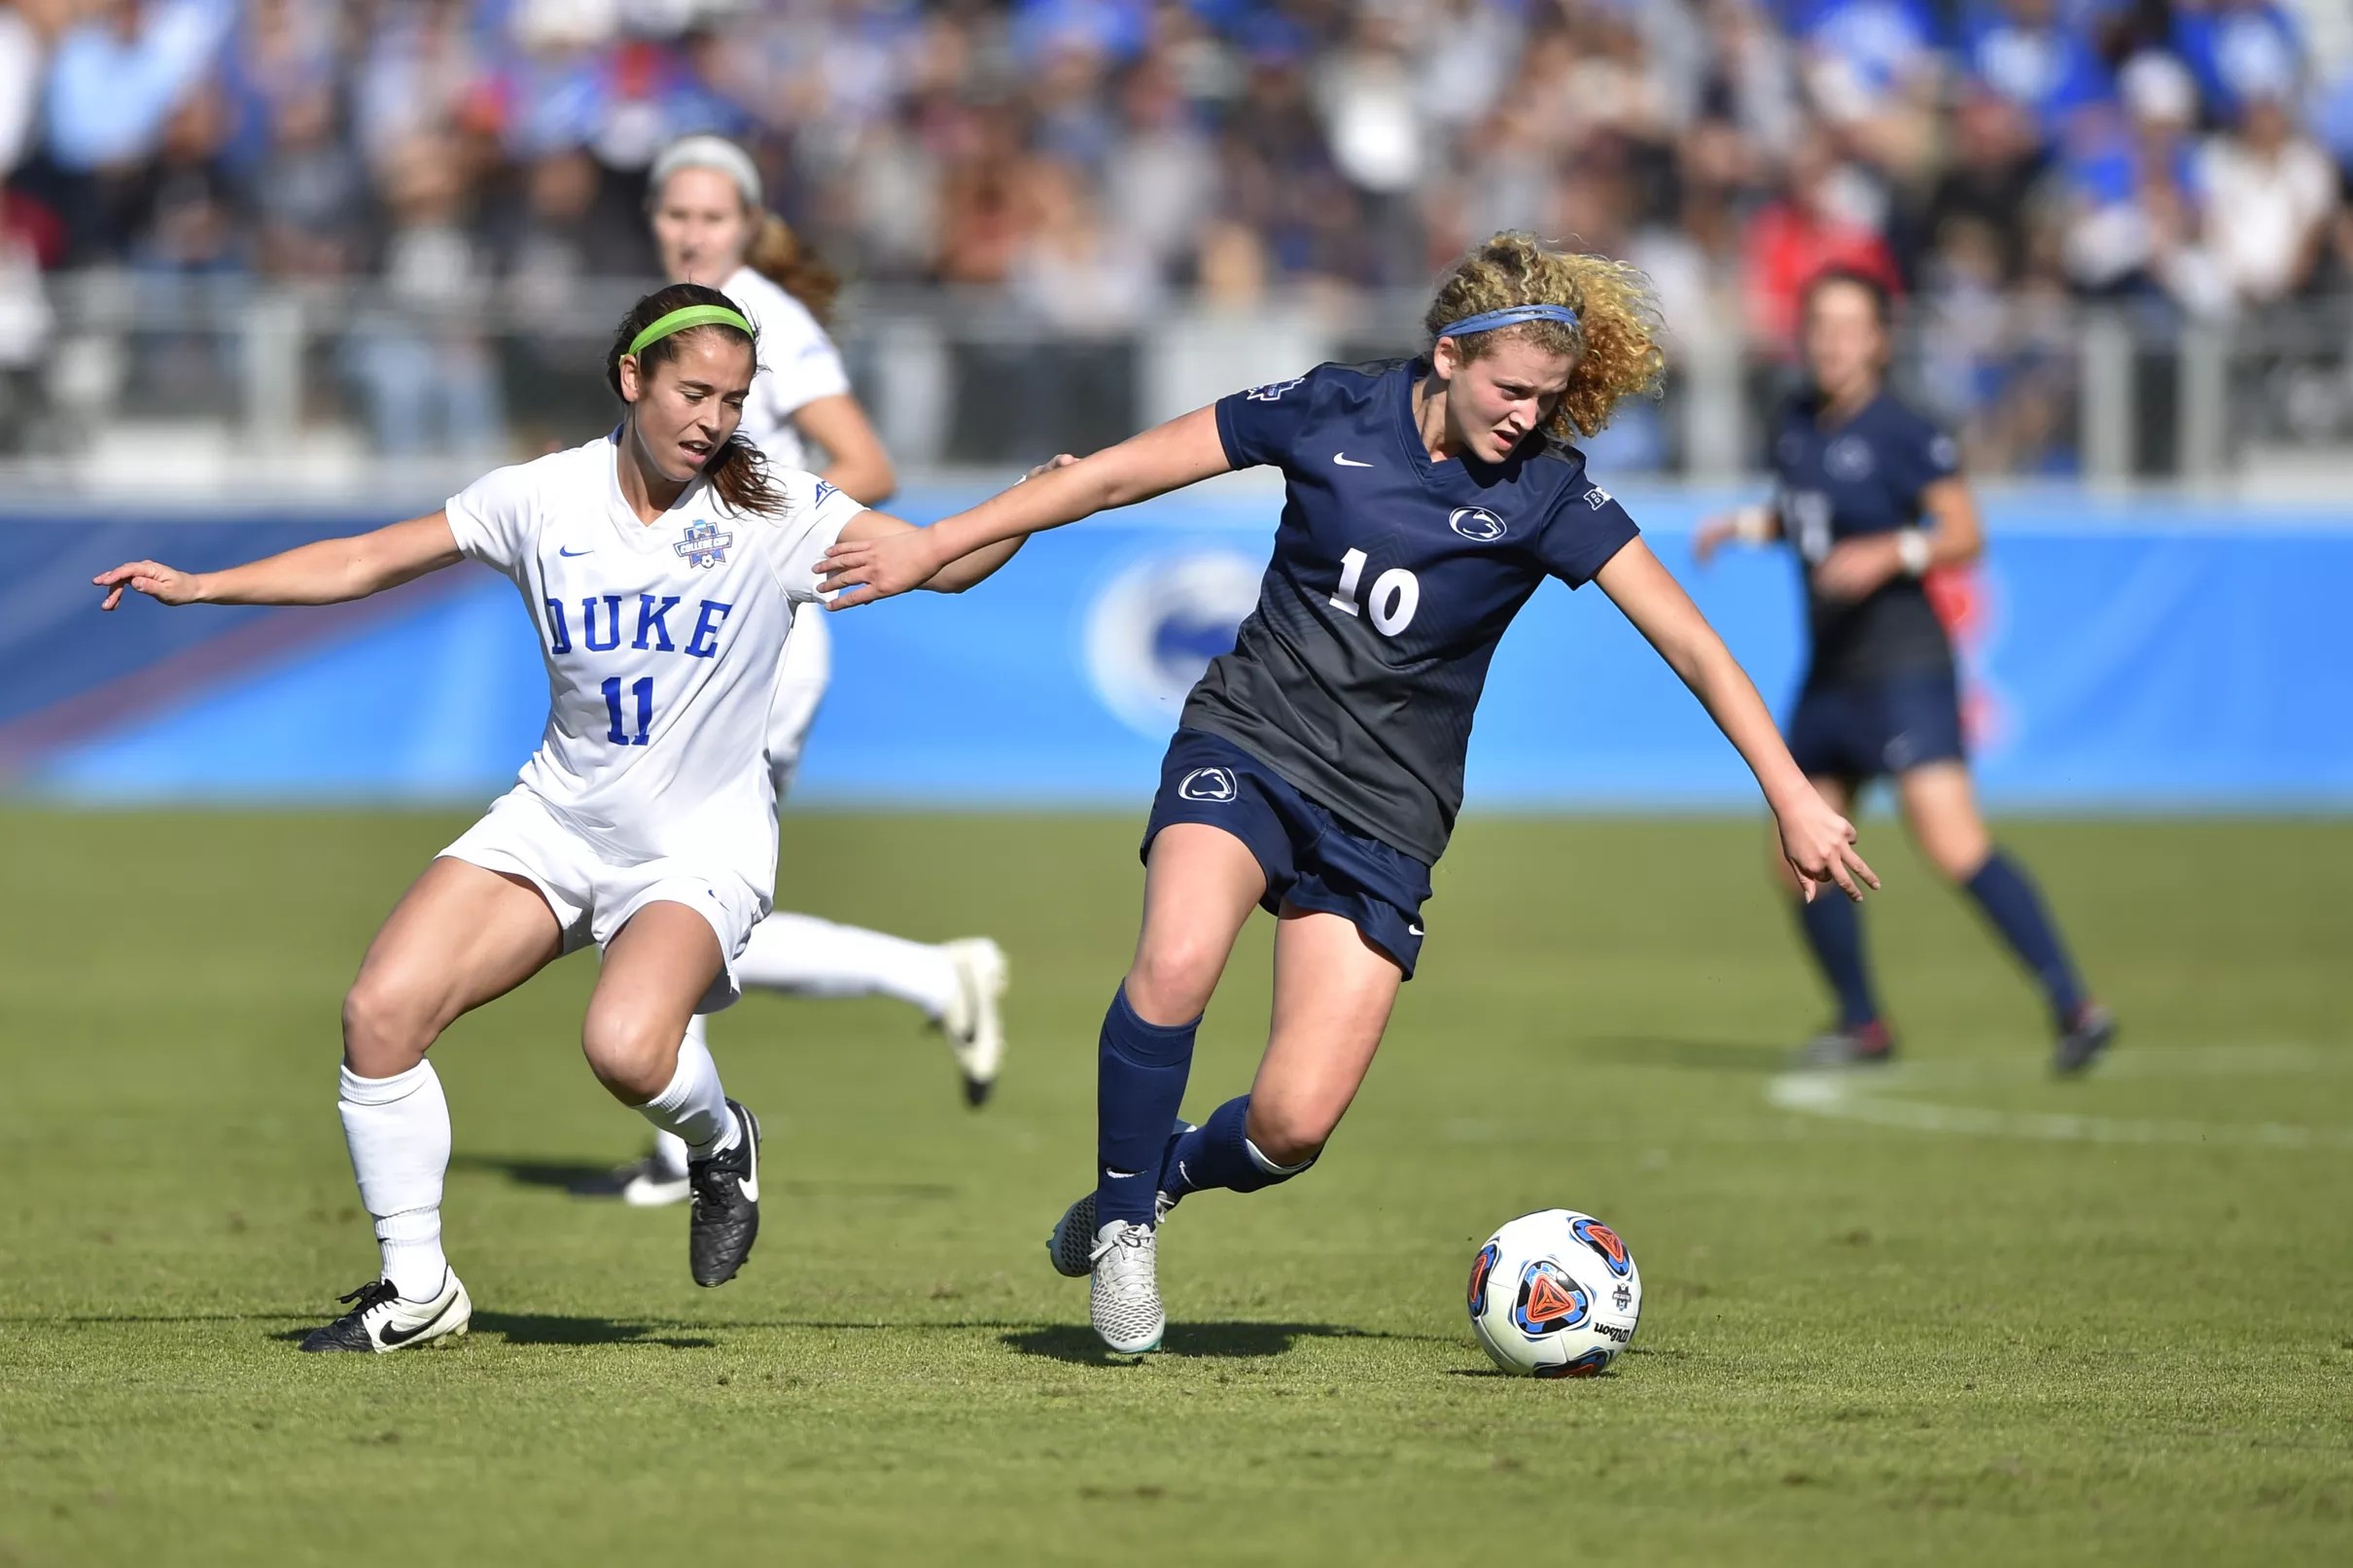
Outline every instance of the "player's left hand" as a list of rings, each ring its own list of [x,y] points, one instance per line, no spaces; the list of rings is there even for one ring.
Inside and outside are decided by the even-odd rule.
[[[931,528],[917,528],[865,540],[836,542],[818,563],[820,594],[833,594],[826,607],[835,611],[910,591],[929,582],[947,561],[940,556]]]
[[[1834,547],[1812,574],[1816,590],[1828,598],[1849,601],[1861,600],[1893,578],[1903,570],[1897,540],[1892,534],[1846,540]]]
[[[1851,900],[1860,902],[1865,887],[1877,891],[1881,882],[1854,849],[1857,834],[1854,826],[1809,786],[1792,802],[1775,810],[1783,855],[1799,881],[1806,901],[1810,902],[1823,884],[1834,884]]]

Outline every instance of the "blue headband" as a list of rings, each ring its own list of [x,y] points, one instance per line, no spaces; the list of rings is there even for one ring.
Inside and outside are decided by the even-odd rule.
[[[1574,328],[1580,323],[1577,312],[1565,306],[1548,303],[1533,303],[1504,308],[1460,319],[1439,330],[1437,336],[1459,336],[1535,321],[1553,321]]]

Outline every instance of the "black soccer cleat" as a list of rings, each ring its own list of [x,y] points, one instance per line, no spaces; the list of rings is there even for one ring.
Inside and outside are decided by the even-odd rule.
[[[737,1101],[728,1098],[727,1109],[737,1119],[742,1134],[733,1147],[703,1160],[689,1160],[688,1178],[691,1194],[689,1243],[691,1272],[698,1285],[717,1286],[732,1278],[750,1254],[758,1233],[758,1170],[760,1131],[756,1118]]]
[[[302,1352],[382,1353],[433,1343],[454,1343],[468,1333],[472,1308],[470,1298],[453,1271],[446,1271],[440,1290],[429,1300],[415,1301],[403,1298],[389,1279],[375,1279],[337,1299],[353,1308],[329,1324],[312,1331],[299,1344]]]
[[[1788,1065],[1800,1069],[1825,1069],[1887,1063],[1896,1053],[1892,1037],[1883,1021],[1874,1020],[1858,1026],[1843,1026],[1824,1032],[1791,1055]]]
[[[2053,1055],[2053,1071],[2061,1076],[2076,1076],[2087,1070],[2103,1055],[2114,1039],[2118,1027],[2115,1017],[2109,1009],[2097,1002],[2087,1002],[2075,1009],[2064,1022]]]

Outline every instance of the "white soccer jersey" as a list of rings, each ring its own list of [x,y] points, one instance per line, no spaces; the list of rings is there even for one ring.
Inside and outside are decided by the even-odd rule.
[[[490,473],[448,502],[446,512],[462,552],[513,579],[539,627],[551,702],[543,743],[520,772],[520,784],[615,865],[665,857],[740,876],[767,903],[773,895],[777,847],[773,789],[764,756],[778,668],[797,606],[817,600],[815,564],[862,506],[810,474],[775,467],[769,471],[787,500],[780,517],[734,512],[699,478],[655,524],[643,524],[621,495],[615,436]]]
[[[791,417],[811,401],[851,391],[848,376],[833,342],[806,307],[776,283],[747,265],[729,278],[721,290],[757,329],[759,367],[744,411],[741,434],[759,447],[774,466],[795,469],[807,468],[807,448]]]

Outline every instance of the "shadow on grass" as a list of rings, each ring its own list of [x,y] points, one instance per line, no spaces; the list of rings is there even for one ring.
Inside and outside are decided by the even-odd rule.
[[[499,1174],[518,1186],[560,1190],[580,1198],[617,1200],[626,1178],[616,1175],[614,1165],[458,1153],[450,1161],[451,1169]],[[950,1183],[825,1180],[771,1180],[765,1184],[773,1191],[800,1200],[903,1200],[935,1201],[955,1197],[960,1189]]]
[[[1768,1042],[1640,1035],[1593,1037],[1577,1042],[1584,1053],[1597,1060],[1622,1065],[1673,1068],[1680,1070],[1766,1075],[1784,1070],[1791,1046],[1788,1041]]]
[[[475,1311],[472,1316],[472,1331],[496,1335],[511,1345],[650,1345],[673,1349],[715,1349],[719,1342],[706,1337],[660,1332],[680,1325],[615,1320],[593,1316]],[[297,1329],[271,1334],[271,1339],[290,1343],[299,1342],[310,1330]]]
[[[1176,1357],[1252,1359],[1280,1356],[1289,1351],[1302,1339],[1425,1341],[1432,1337],[1381,1333],[1341,1325],[1239,1321],[1171,1323],[1159,1354]],[[1053,1324],[1001,1335],[1001,1342],[1018,1353],[1084,1365],[1119,1365],[1136,1359],[1109,1351],[1089,1326]]]

